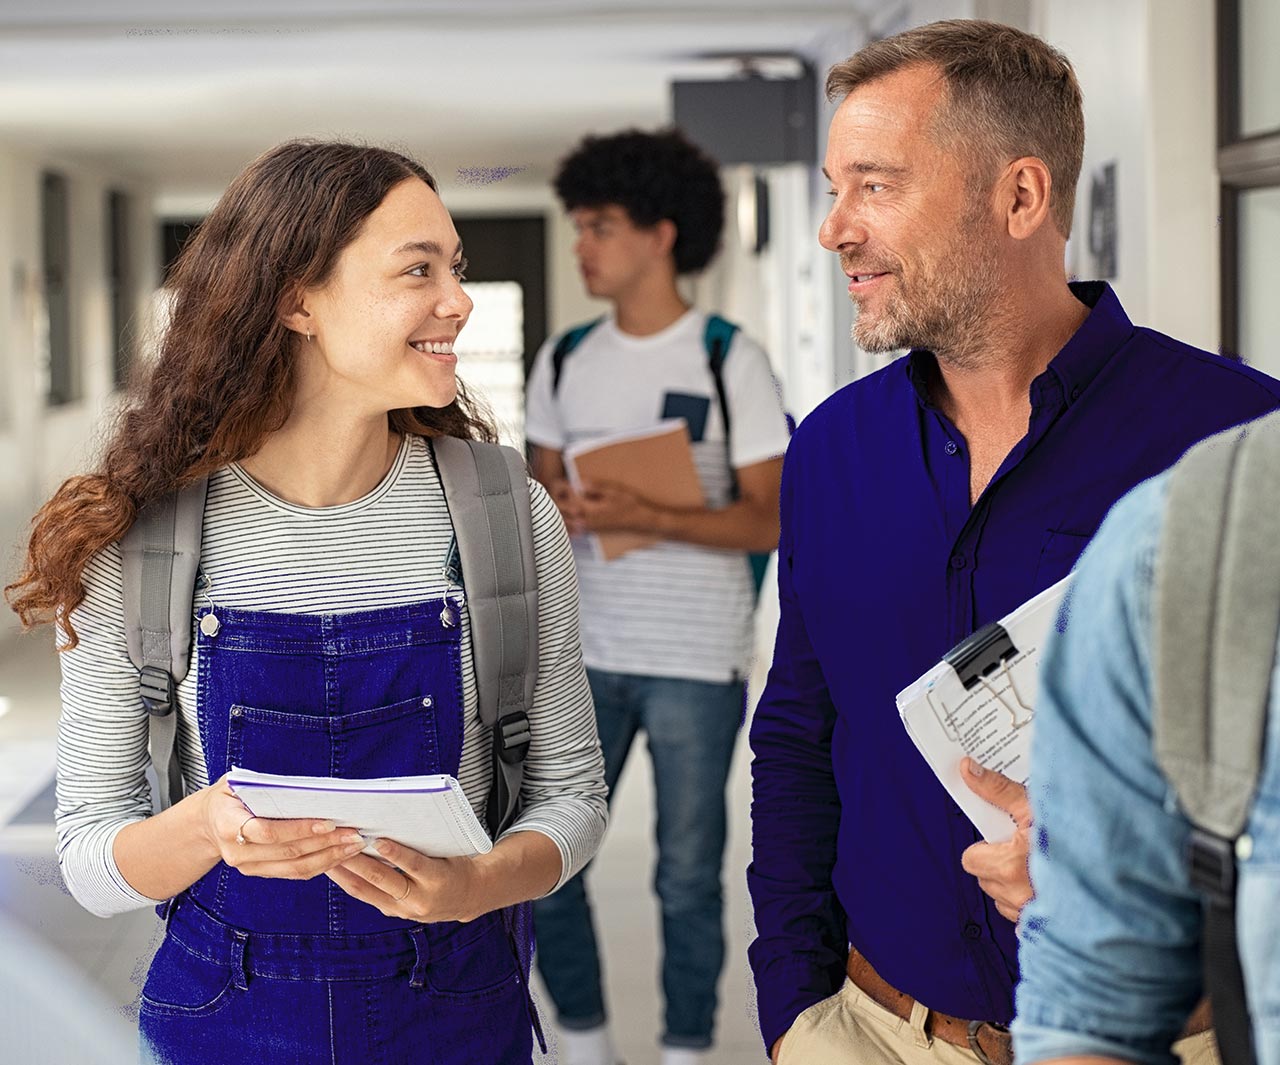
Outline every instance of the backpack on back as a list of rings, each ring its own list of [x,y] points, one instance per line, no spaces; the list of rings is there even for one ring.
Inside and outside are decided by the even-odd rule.
[[[1226,1065],[1252,1065],[1255,1059],[1236,933],[1237,859],[1247,858],[1253,843],[1244,831],[1259,779],[1280,621],[1280,417],[1275,414],[1202,441],[1179,462],[1170,477],[1165,524],[1158,554],[1153,612],[1154,744],[1157,761],[1193,826],[1186,855],[1191,882],[1204,901],[1205,919],[1202,949],[1206,987],[1210,994],[1220,1050]]]
[[[724,365],[734,337],[740,327],[717,315],[709,315],[703,337],[710,372],[713,380],[725,435],[725,444],[731,481],[731,500],[740,499],[741,491],[731,457],[731,414],[724,378]],[[569,329],[559,337],[551,354],[552,396],[558,396],[565,360],[604,318],[600,318]],[[749,553],[755,597],[759,597],[771,552]],[[789,428],[795,429],[789,414],[787,418]]]
[[[538,644],[537,621],[538,599],[528,483],[523,459],[512,448],[449,437],[429,439],[454,529],[445,571],[452,582],[466,586],[481,721],[493,729],[493,780],[485,814],[489,832],[495,839],[517,816],[524,761],[531,740],[528,716],[537,676]],[[188,671],[191,652],[192,604],[198,578],[207,479],[149,505],[122,539],[125,627],[131,660],[140,672],[140,694],[149,715],[149,747],[159,786],[159,809],[164,810],[185,795],[176,749],[176,688]],[[216,615],[206,615],[201,624],[210,636],[216,633]]]

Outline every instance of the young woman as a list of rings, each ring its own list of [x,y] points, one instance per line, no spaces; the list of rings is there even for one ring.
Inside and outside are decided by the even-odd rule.
[[[491,779],[492,732],[478,720],[468,612],[443,573],[453,530],[429,440],[441,435],[493,440],[456,380],[453,345],[473,306],[460,285],[465,265],[458,235],[426,169],[395,152],[337,143],[291,142],[268,152],[237,177],[182,254],[171,283],[177,298],[159,356],[120,423],[97,472],[68,480],[36,516],[25,570],[7,594],[25,624],[57,620],[63,675],[58,771],[58,853],[72,895],[100,916],[162,902],[168,929],[143,989],[140,1022],[145,1053],[162,1062],[529,1062],[531,1006],[503,911],[557,889],[598,849],[606,818],[600,753],[579,645],[576,588],[568,540],[554,504],[531,484],[540,651],[520,814],[487,856],[433,859],[388,842],[378,845],[388,864],[359,853],[365,841],[330,822],[253,819],[223,781],[232,761],[258,771],[353,777],[453,773],[482,820]],[[153,817],[146,777],[148,723],[125,639],[120,539],[149,502],[208,477],[197,610],[212,605],[220,624],[195,629],[190,670],[177,689],[180,758],[189,794]],[[442,624],[443,600],[451,595],[460,624]]]

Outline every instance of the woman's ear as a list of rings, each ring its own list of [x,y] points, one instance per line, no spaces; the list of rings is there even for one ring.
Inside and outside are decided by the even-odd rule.
[[[291,331],[310,339],[316,331],[313,317],[306,308],[304,294],[301,288],[294,286],[289,286],[282,295],[277,306],[277,315],[282,324]]]

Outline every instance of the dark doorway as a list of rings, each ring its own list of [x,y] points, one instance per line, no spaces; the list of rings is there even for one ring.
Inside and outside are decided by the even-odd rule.
[[[469,264],[467,279],[474,282],[515,281],[521,286],[524,296],[523,321],[523,353],[524,369],[527,376],[538,348],[547,336],[548,310],[547,304],[545,219],[541,216],[524,215],[520,216],[492,216],[458,217],[455,221]]]

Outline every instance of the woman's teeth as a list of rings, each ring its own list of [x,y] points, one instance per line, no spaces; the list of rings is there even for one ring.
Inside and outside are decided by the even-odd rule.
[[[453,354],[453,344],[450,342],[437,343],[421,342],[411,342],[411,346],[423,353],[446,354]]]

